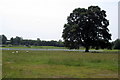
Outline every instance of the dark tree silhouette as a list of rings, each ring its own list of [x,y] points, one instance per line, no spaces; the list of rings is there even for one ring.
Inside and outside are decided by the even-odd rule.
[[[116,39],[113,43],[114,44],[113,48],[116,49],[120,49],[120,39]]]
[[[14,42],[14,40],[13,36],[10,40],[10,42],[13,46]]]
[[[7,37],[4,35],[0,35],[0,44],[2,41],[2,44],[6,44],[7,42]]]
[[[13,45],[20,45],[21,44],[23,39],[22,38],[22,37],[15,36],[17,37],[15,38],[12,37],[10,40],[10,43]]]
[[[106,18],[106,11],[102,10],[101,9],[100,7],[96,6],[92,6],[88,7],[88,9],[82,8],[76,8],[72,13],[71,12],[69,17],[68,15],[67,22],[64,26],[64,28],[62,36],[63,37],[65,46],[71,49],[79,49],[79,48],[81,45],[85,47],[86,48],[85,52],[89,52],[89,49],[91,46],[95,48],[107,48],[110,43],[109,44],[109,40],[111,40],[111,34],[109,34],[109,29],[106,27],[109,25],[109,21]]]

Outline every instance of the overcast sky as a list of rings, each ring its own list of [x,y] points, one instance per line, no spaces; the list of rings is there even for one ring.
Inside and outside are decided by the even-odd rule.
[[[35,39],[39,38],[42,40],[57,40],[62,39],[62,35],[63,27],[67,20],[66,20],[69,15],[74,9],[79,7],[82,8],[87,8],[92,5],[94,6],[98,6],[103,10],[107,11],[107,19],[109,20],[110,24],[108,28],[109,28],[110,32],[112,35],[112,40],[114,40],[118,38],[118,1],[120,0],[0,0],[0,34],[4,34],[9,38],[17,36],[22,37],[25,39]]]

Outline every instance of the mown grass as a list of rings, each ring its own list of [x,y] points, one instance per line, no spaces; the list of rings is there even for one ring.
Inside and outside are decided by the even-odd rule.
[[[107,53],[103,52],[99,53],[89,53],[73,51],[29,51],[29,53],[28,53],[25,51],[19,51],[19,53],[13,53],[12,54],[13,50],[9,50],[7,51],[3,50],[3,77],[12,78],[50,78],[102,78],[112,78],[117,77],[118,65],[118,54],[116,53]]]

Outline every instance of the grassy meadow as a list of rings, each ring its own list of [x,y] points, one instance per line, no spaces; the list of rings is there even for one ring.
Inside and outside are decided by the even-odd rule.
[[[97,53],[93,52],[88,53],[76,51],[30,51],[27,53],[26,51],[22,50],[17,53],[13,53],[12,54],[13,50],[3,50],[2,58],[3,62],[2,75],[3,78],[117,78],[118,76],[118,54],[113,52],[110,53],[104,52]]]

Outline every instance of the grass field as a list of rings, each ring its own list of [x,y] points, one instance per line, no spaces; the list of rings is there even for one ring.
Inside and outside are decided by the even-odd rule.
[[[13,50],[3,50],[2,58],[3,60],[3,73],[2,77],[5,78],[117,78],[118,76],[118,54],[113,52],[109,53],[105,52],[97,53],[89,53],[73,51],[29,51],[28,53],[25,51],[19,51],[19,53],[13,53],[12,54]]]
[[[22,49],[20,48],[24,49],[22,48],[27,49],[25,48],[30,49],[68,49],[66,47],[62,47],[50,46],[33,46],[29,47],[23,46],[15,46],[11,47],[8,46],[4,47],[0,47],[1,48],[17,48]],[[104,50],[106,52],[118,52],[118,50],[116,49],[112,50],[104,49],[98,49],[100,50]],[[80,47],[80,50],[85,50],[85,48],[84,47]],[[92,50],[96,50],[94,49],[89,49]]]
[[[29,47],[23,46],[15,46],[11,47],[5,46],[7,47],[1,47],[4,48],[26,48],[39,49],[67,49],[65,47],[61,47],[49,46],[33,46]]]

